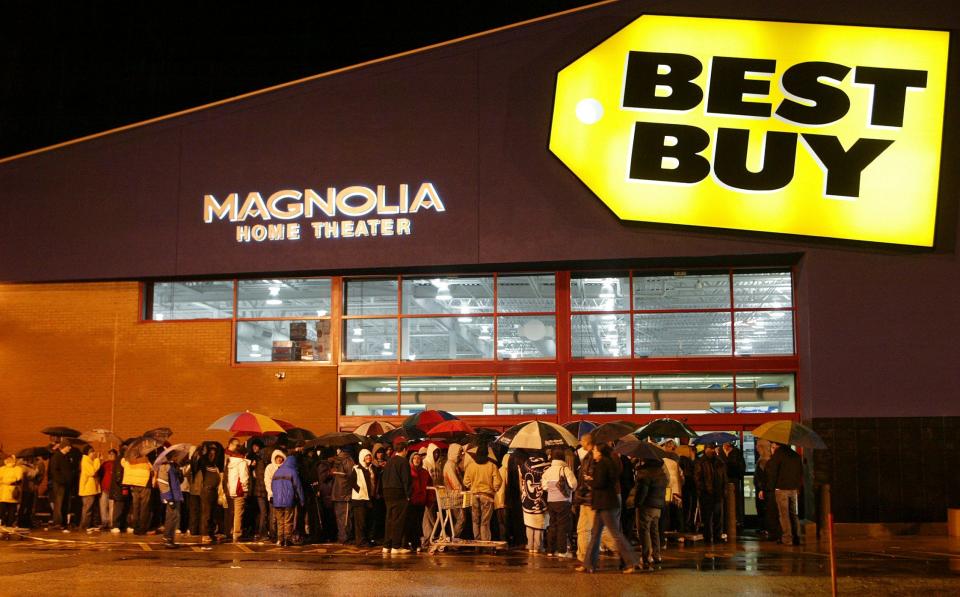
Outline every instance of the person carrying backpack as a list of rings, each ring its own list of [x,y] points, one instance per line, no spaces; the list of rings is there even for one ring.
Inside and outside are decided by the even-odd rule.
[[[549,515],[549,523],[546,536],[546,549],[547,555],[556,555],[563,558],[573,557],[569,550],[568,539],[571,529],[572,518],[571,499],[577,487],[577,478],[573,471],[566,463],[564,449],[555,447],[551,452],[551,465],[543,474],[541,481],[541,489],[547,493],[547,511]]]

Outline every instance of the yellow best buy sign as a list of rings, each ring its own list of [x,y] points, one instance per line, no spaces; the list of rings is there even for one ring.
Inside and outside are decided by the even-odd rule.
[[[622,219],[818,236],[932,247],[936,210],[949,36],[948,32],[661,16],[642,16],[558,73],[549,148]]]

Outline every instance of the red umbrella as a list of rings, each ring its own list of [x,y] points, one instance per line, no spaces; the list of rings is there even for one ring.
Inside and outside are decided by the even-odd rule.
[[[452,438],[475,433],[472,427],[466,422],[459,420],[447,420],[434,426],[427,431],[428,437],[435,438]]]
[[[403,427],[420,429],[425,432],[443,421],[454,420],[458,418],[447,411],[439,410],[424,410],[409,416],[402,424]]]

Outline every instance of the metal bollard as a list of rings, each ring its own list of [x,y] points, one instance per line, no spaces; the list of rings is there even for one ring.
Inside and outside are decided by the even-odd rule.
[[[727,482],[725,489],[725,522],[727,538],[727,543],[735,543],[737,535],[737,494],[735,484]]]
[[[829,527],[829,519],[832,513],[831,502],[831,489],[830,484],[824,484],[820,486],[819,504],[819,508],[817,520],[817,539],[821,539],[821,532]]]

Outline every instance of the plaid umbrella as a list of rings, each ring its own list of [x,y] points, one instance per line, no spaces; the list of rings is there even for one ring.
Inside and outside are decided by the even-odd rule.
[[[238,435],[259,435],[269,433],[280,433],[295,426],[285,421],[279,421],[262,414],[246,411],[227,414],[210,425],[207,429],[228,431]]]
[[[768,440],[772,442],[815,449],[827,449],[826,445],[816,432],[796,421],[784,420],[766,422],[752,431],[754,437]]]
[[[371,437],[383,435],[387,432],[396,428],[396,426],[386,421],[375,421],[377,420],[364,423],[357,427],[353,432],[359,435]]]
[[[457,417],[448,412],[441,410],[425,410],[413,414],[403,421],[402,426],[409,428],[416,428],[425,432],[434,426],[444,421],[457,419]]]
[[[538,450],[543,450],[548,448],[569,446],[574,447],[578,444],[578,440],[568,431],[558,424],[542,421],[528,421],[514,426],[507,430],[498,438],[498,442],[513,449],[520,448]]]

